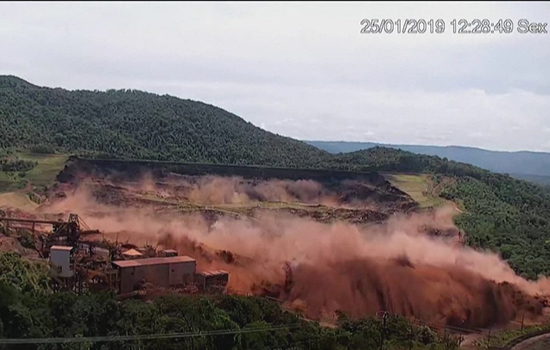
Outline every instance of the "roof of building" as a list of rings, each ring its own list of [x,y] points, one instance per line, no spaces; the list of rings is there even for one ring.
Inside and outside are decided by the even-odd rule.
[[[50,247],[50,250],[57,250],[66,251],[70,251],[74,248],[71,246],[61,246],[55,245]]]
[[[123,255],[134,256],[142,256],[144,255],[140,252],[134,249],[130,249],[122,253]]]
[[[209,276],[220,275],[229,274],[229,272],[224,270],[205,270],[197,273],[204,276]]]
[[[178,253],[177,250],[173,249],[165,249],[161,251],[164,251],[162,252],[169,253]]]
[[[127,260],[113,261],[113,264],[121,268],[143,266],[157,265],[168,264],[180,263],[191,262],[195,262],[195,259],[187,256],[176,256],[174,257],[161,257],[142,259]]]

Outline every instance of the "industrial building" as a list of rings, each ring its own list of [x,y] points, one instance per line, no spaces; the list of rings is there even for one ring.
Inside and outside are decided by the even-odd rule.
[[[72,267],[71,260],[71,253],[74,247],[66,246],[59,246],[55,245],[50,248],[50,262],[54,271],[55,277],[69,278],[74,275],[74,271]]]
[[[52,232],[48,234],[42,233],[39,237],[41,244],[39,251],[41,257],[49,260],[51,267],[51,279],[52,289],[56,291],[69,290],[76,292],[111,290],[123,295],[138,291],[173,288],[185,293],[223,293],[228,283],[229,273],[221,270],[197,272],[197,264],[194,258],[179,255],[175,249],[165,249],[158,251],[151,246],[139,247],[128,243],[124,244],[111,242],[104,239],[98,239],[99,231],[90,229],[76,214],[69,214],[69,221],[62,221],[0,217],[0,221],[22,225],[32,225],[33,231],[36,225],[52,225]]]
[[[173,256],[171,257],[162,257],[114,261],[113,265],[117,267],[119,271],[119,292],[123,294],[132,292],[142,288],[145,283],[151,284],[153,287],[166,288],[181,286],[194,282],[194,278],[196,271],[196,261],[190,257],[184,256]]]

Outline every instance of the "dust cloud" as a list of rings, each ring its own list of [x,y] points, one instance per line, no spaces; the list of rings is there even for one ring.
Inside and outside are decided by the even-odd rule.
[[[79,213],[90,227],[100,230],[112,239],[125,240],[138,245],[153,244],[159,247],[177,249],[181,255],[188,255],[197,259],[199,269],[223,269],[231,272],[229,288],[234,292],[269,295],[278,298],[314,319],[332,318],[338,309],[354,316],[372,315],[383,310],[428,321],[467,327],[481,327],[508,322],[524,312],[534,318],[541,314],[543,305],[536,296],[550,292],[550,284],[545,277],[535,282],[522,279],[496,254],[472,249],[462,245],[457,236],[435,236],[426,234],[426,227],[442,230],[455,229],[452,221],[453,209],[445,207],[432,212],[394,215],[384,223],[360,226],[343,222],[325,223],[281,213],[262,213],[249,218],[216,217],[212,220],[199,213],[186,214],[158,211],[148,207],[130,208],[98,203],[84,185],[62,200],[42,208],[43,212],[71,211]],[[249,191],[238,191],[238,182],[229,181],[235,186],[226,191],[222,189],[229,182],[205,178],[206,184],[198,185],[186,193],[197,202],[234,202],[251,199]],[[303,192],[285,183],[256,184],[254,196],[262,195],[271,200],[291,194],[295,198],[315,200],[324,191],[311,182],[295,183]]]
[[[145,194],[203,205],[219,205],[242,204],[260,202],[286,202],[346,208],[368,208],[383,201],[387,202],[400,201],[413,201],[402,192],[390,193],[371,184],[355,180],[346,180],[332,183],[328,186],[317,181],[308,179],[294,180],[283,179],[253,180],[237,176],[225,177],[209,175],[205,176],[191,176],[170,174],[160,179],[147,172],[136,181],[121,181],[119,176],[114,175],[99,179],[92,179],[84,177],[80,179],[79,188],[84,184],[107,187],[125,191],[130,194],[141,195]]]
[[[151,174],[145,174],[142,179],[134,183],[116,184],[132,191],[154,193],[164,197],[169,197],[187,200],[199,204],[211,205],[228,204],[240,204],[253,201],[296,202],[314,204],[325,202],[331,203],[336,200],[335,194],[328,191],[318,182],[311,180],[284,180],[252,181],[236,176],[229,177],[211,176],[171,176],[158,182]],[[117,183],[107,178],[106,183]]]

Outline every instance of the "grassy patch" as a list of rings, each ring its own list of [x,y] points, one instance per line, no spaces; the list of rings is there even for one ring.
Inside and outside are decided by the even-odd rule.
[[[434,185],[429,175],[423,174],[411,174],[389,173],[383,173],[382,175],[394,186],[411,196],[415,201],[419,203],[421,207],[437,207],[447,202],[433,193]]]
[[[28,171],[25,178],[35,185],[38,186],[46,186],[51,184],[54,182],[57,175],[63,168],[68,158],[68,156],[64,154],[43,154],[24,152],[18,152],[17,154],[20,159],[34,161],[38,163],[32,170]]]
[[[14,191],[19,189],[24,186],[24,178],[20,177],[18,173],[12,172],[6,172],[0,171],[0,192]]]
[[[68,156],[64,154],[46,154],[32,153],[28,151],[16,151],[15,154],[18,159],[36,162],[38,164],[32,169],[25,172],[6,172],[0,171],[0,192],[9,192],[19,190],[25,187],[28,182],[29,182],[38,187],[43,187],[53,184],[57,175],[63,168],[68,158]]]

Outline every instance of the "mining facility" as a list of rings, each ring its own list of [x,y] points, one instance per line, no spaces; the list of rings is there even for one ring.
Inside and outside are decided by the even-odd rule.
[[[52,229],[51,233],[39,232],[39,257],[49,260],[52,286],[54,290],[68,290],[73,292],[112,290],[122,297],[148,294],[170,290],[185,293],[225,293],[230,274],[223,270],[198,270],[196,260],[187,256],[180,256],[176,250],[169,249],[157,251],[153,246],[140,247],[130,244],[113,243],[102,238],[99,231],[92,230],[75,214],[70,214],[68,221],[57,221],[0,217],[0,222],[4,222],[7,228],[18,229],[31,229],[34,237],[37,233],[36,226],[51,225]]]

